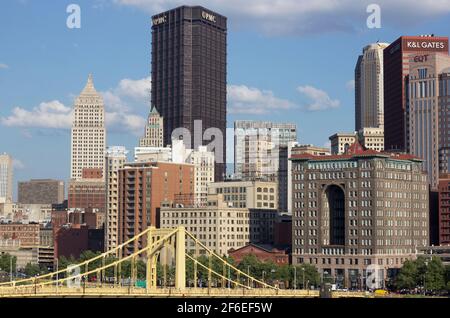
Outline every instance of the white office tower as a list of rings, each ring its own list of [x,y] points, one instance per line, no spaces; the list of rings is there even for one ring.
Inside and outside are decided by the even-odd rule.
[[[0,203],[12,203],[13,175],[13,161],[11,156],[7,154],[0,154]]]
[[[124,167],[127,160],[127,156],[128,152],[124,146],[112,146],[107,149],[105,158],[106,164],[106,175],[107,203],[107,207],[105,233],[105,250],[107,251],[117,246],[118,242],[118,225],[119,221],[118,217],[119,195],[118,170]]]
[[[390,44],[386,43],[375,43],[364,47],[363,54],[359,56],[355,69],[355,130],[358,131],[363,128],[384,128],[384,95],[383,72],[383,50]]]
[[[71,179],[81,179],[84,168],[92,169],[93,168],[100,168],[103,173],[103,179],[105,176],[105,146],[106,138],[104,106],[103,99],[99,93],[95,89],[93,83],[92,75],[90,74],[86,85],[80,95],[76,98],[74,106],[74,113],[71,140]]]

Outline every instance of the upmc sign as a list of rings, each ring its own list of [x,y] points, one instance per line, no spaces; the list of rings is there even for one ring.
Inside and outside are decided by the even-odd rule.
[[[444,52],[448,52],[448,39],[437,38],[422,39],[424,38],[415,39],[407,38],[403,38],[403,51],[423,51]]]

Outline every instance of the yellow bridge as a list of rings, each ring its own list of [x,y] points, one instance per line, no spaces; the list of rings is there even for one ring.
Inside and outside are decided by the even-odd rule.
[[[225,260],[198,240],[182,226],[175,229],[158,229],[150,227],[126,242],[104,253],[78,264],[40,276],[8,282],[0,283],[0,297],[209,297],[319,297],[319,291],[280,289],[247,274]],[[158,286],[157,264],[162,261],[162,252],[167,254],[170,249],[174,251],[175,264],[174,287],[170,288]],[[207,273],[207,287],[186,287],[186,261],[193,263],[193,275],[189,278],[197,286],[199,269]],[[194,257],[186,253],[186,237],[195,244],[196,254],[208,256],[209,264],[204,264]],[[145,284],[141,287],[136,286],[139,260],[145,261]],[[131,263],[131,273],[129,281],[125,283],[122,274],[122,267],[126,261]],[[134,252],[128,255],[123,255],[124,248],[134,246]],[[212,261],[221,264],[222,272],[212,266]],[[106,270],[113,272],[113,279],[106,280]],[[220,287],[213,287],[213,276],[216,282],[220,282]],[[99,278],[95,282],[89,281],[89,276]],[[138,248],[141,241],[146,241],[143,248]],[[107,262],[113,256],[115,261]],[[164,270],[164,282],[166,279],[166,270]]]

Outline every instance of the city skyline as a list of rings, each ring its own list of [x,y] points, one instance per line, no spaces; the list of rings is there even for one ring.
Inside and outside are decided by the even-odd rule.
[[[2,83],[0,103],[0,132],[12,137],[2,141],[2,149],[15,158],[14,193],[18,181],[39,178],[55,178],[68,179],[70,158],[70,122],[68,114],[73,107],[73,100],[83,86],[87,73],[93,73],[98,88],[105,100],[108,139],[107,146],[124,145],[130,150],[138,144],[138,137],[144,133],[145,122],[150,108],[149,96],[151,25],[150,16],[159,12],[148,6],[144,8],[101,1],[90,3],[80,1],[82,24],[81,29],[68,29],[65,24],[67,3],[58,4],[48,12],[49,4],[38,5],[26,1],[8,3],[0,21],[16,32],[4,34],[6,47],[13,48],[4,51],[0,57],[0,79]],[[448,12],[441,7],[418,14],[422,16],[421,23],[405,22],[411,12],[402,12],[396,24],[387,4],[383,12],[382,29],[368,29],[364,23],[367,17],[363,5],[360,12],[351,11],[343,16],[345,23],[355,17],[361,24],[340,31],[320,30],[313,36],[307,32],[294,33],[282,30],[272,33],[251,26],[244,28],[245,18],[227,11],[232,9],[218,2],[206,7],[229,16],[228,75],[227,127],[232,127],[235,120],[271,120],[275,122],[293,121],[298,127],[299,142],[321,146],[328,145],[328,136],[337,131],[348,131],[353,125],[354,112],[353,73],[356,60],[363,47],[378,40],[392,42],[401,35],[415,35],[432,33],[443,36],[449,36],[445,26],[449,19]],[[20,23],[31,19],[40,25],[33,40],[16,43],[11,34],[26,36],[27,27]],[[37,168],[33,157],[28,154],[34,154],[45,162]],[[176,6],[173,1],[167,1],[160,11]],[[338,62],[329,56],[331,51],[339,51]],[[45,11],[48,16],[45,27],[39,22]],[[258,17],[255,26],[266,22]],[[324,14],[316,7],[315,16]],[[341,10],[336,10],[337,17],[344,15]],[[54,115],[43,119],[42,115],[50,113]],[[50,45],[49,38],[59,43]],[[131,23],[112,23],[115,21],[126,21]],[[33,60],[33,67],[26,66]],[[276,9],[273,14],[282,15]],[[18,50],[23,53],[13,55]],[[325,76],[331,71],[333,76]]]

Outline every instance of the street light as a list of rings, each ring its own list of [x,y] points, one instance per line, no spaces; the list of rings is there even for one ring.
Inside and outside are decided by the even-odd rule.
[[[12,280],[12,256],[10,256],[10,280],[12,283],[13,278]]]
[[[306,268],[302,267],[303,277],[303,282],[302,289],[305,289],[305,269]]]
[[[296,266],[294,266],[294,290],[296,290],[297,284],[297,275]]]
[[[265,283],[264,278],[266,272],[264,271],[262,271],[262,282]]]
[[[428,262],[428,260],[425,260],[424,265],[425,263],[425,270],[424,274],[423,281],[424,297],[426,294],[426,277]]]

